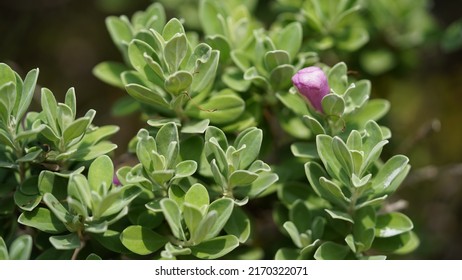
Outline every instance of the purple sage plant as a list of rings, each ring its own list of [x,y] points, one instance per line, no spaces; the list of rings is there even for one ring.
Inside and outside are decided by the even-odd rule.
[[[324,96],[328,94],[330,90],[328,83],[327,78],[325,74],[320,68],[315,66],[311,66],[300,70],[292,77],[292,81],[295,86],[298,90],[300,94],[304,96],[317,111],[323,112],[322,106],[321,102]]]

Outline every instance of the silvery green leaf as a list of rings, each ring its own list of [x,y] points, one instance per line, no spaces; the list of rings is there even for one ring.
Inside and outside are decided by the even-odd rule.
[[[273,51],[270,51],[265,54],[265,65],[267,70],[270,71],[277,67],[281,65],[288,64],[290,63],[290,59],[289,54],[287,51],[281,50],[277,50]]]
[[[208,212],[216,211],[217,215],[217,220],[212,226],[207,233],[205,239],[210,239],[216,237],[220,232],[223,228],[232,214],[234,207],[234,203],[232,199],[226,198],[221,198],[212,202],[208,208]]]
[[[188,93],[192,83],[193,83],[193,77],[189,72],[181,70],[181,71],[174,72],[172,75],[168,76],[164,83],[165,89],[170,93],[175,96],[186,93]]]
[[[129,70],[126,65],[118,62],[106,61],[98,64],[93,68],[92,72],[94,76],[95,76],[104,82],[122,89],[125,87],[121,79],[121,74],[125,71]]]
[[[188,177],[192,175],[196,172],[197,168],[197,162],[192,160],[185,160],[187,161],[183,161],[177,164],[175,168],[175,175],[173,179],[183,178]]]
[[[139,255],[147,255],[156,252],[166,244],[168,240],[164,236],[159,234],[155,232],[150,229],[137,225],[132,225],[123,230],[120,235],[120,239],[123,245],[131,251]]]
[[[192,185],[186,193],[184,198],[184,202],[192,205],[198,208],[204,214],[210,202],[209,195],[207,189],[201,184],[197,183],[193,185]]]
[[[31,255],[33,244],[33,240],[31,236],[26,234],[18,236],[12,243],[11,243],[9,251],[9,259],[14,260],[29,260]],[[0,236],[0,250],[1,252],[1,242],[3,241]],[[0,260],[1,258],[2,260],[1,254],[0,252]]]
[[[166,24],[162,32],[162,37],[167,41],[174,37],[177,34],[184,34],[185,32],[184,28],[182,24],[178,19],[174,18],[171,18]]]
[[[231,214],[224,227],[225,232],[233,235],[238,238],[240,243],[246,242],[250,235],[251,231],[251,223],[249,218],[246,214],[241,207],[233,207],[233,210]]]
[[[340,96],[336,94],[329,94],[325,96],[324,96],[322,100],[322,107],[325,114],[329,116],[342,116],[345,110],[345,103],[344,99]]]
[[[214,259],[218,258],[227,254],[239,246],[239,241],[237,237],[233,235],[224,235],[226,236],[221,236],[208,240],[204,241],[196,246],[190,247],[192,254],[197,257],[201,259]]]
[[[183,61],[188,51],[188,44],[186,36],[184,33],[175,33],[172,38],[167,41],[164,50],[164,57],[169,67],[170,73],[174,73],[179,70],[180,65]]]
[[[24,80],[24,83],[22,88],[21,95],[19,98],[17,96],[16,107],[16,118],[17,120],[21,120],[24,115],[28,110],[31,102],[33,98],[34,94],[39,73],[39,68],[29,71]]]
[[[171,199],[167,198],[165,198],[160,201],[160,205],[163,213],[167,222],[168,223],[173,235],[178,239],[181,240],[186,241],[186,239],[184,231],[183,232],[181,213],[179,208],[176,202]]]
[[[53,246],[55,248],[59,250],[70,250],[75,249],[80,247],[81,245],[80,239],[77,233],[74,232],[66,235],[56,236],[52,236],[48,239]]]
[[[301,24],[298,22],[294,22],[287,25],[281,30],[278,33],[275,39],[276,48],[284,50],[288,53],[290,60],[294,60],[300,49],[302,44],[303,36],[303,32]]]
[[[46,208],[42,208],[40,207],[33,210],[29,212],[24,212],[19,216],[18,221],[21,224],[32,227],[45,232],[55,234],[60,233],[66,230],[65,225],[59,220],[56,217],[51,211]]]
[[[412,230],[413,228],[413,224],[411,220],[405,215],[401,213],[397,212],[391,212],[393,213],[388,213],[378,216],[376,224],[375,235],[382,238],[395,236]]]

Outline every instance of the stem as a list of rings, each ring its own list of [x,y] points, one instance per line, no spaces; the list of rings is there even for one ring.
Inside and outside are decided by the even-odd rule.
[[[74,250],[74,252],[72,256],[71,260],[76,260],[78,255],[80,252],[84,247],[86,243],[85,238],[81,231],[79,229],[78,233],[80,241],[80,246]]]

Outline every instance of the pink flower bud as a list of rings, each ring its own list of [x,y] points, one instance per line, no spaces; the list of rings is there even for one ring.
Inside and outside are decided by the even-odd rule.
[[[323,112],[322,106],[321,102],[324,96],[328,94],[330,90],[328,83],[327,78],[325,74],[320,68],[315,66],[311,66],[300,70],[292,77],[292,81],[296,88],[298,89],[299,93],[305,97],[318,112]]]

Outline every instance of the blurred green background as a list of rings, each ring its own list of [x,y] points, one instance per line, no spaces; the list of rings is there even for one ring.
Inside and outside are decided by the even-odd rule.
[[[403,257],[410,259],[462,259],[462,15],[462,1],[444,0],[430,1],[389,1],[391,10],[396,3],[408,3],[412,7],[411,11],[394,18],[386,13],[392,11],[377,4],[375,14],[384,14],[383,19],[365,11],[364,17],[370,20],[370,41],[357,52],[344,54],[326,52],[320,55],[326,63],[345,60],[353,74],[372,80],[374,96],[388,99],[391,103],[391,111],[383,121],[393,131],[393,137],[384,155],[403,153],[410,157],[413,168],[409,177],[391,200],[393,207],[405,207],[402,211],[412,218],[422,244],[414,253]],[[92,76],[92,68],[101,61],[121,59],[106,30],[104,20],[108,15],[132,14],[136,11],[145,9],[153,1],[145,0],[0,0],[0,61],[7,63],[23,76],[32,68],[40,68],[39,85],[49,87],[57,96],[58,101],[62,101],[68,88],[75,86],[80,116],[91,108],[97,110],[96,125],[117,124],[122,129],[113,140],[119,146],[118,153],[123,153],[131,137],[144,125],[139,115],[117,117],[112,114],[111,107],[117,99],[125,95],[123,91],[107,85]],[[190,8],[195,6],[197,1],[173,1],[161,1],[167,4],[168,17],[177,16],[178,8],[181,16],[186,18],[192,29],[197,25],[197,18]],[[273,6],[264,1],[260,0],[255,9],[256,17],[271,23]]]

